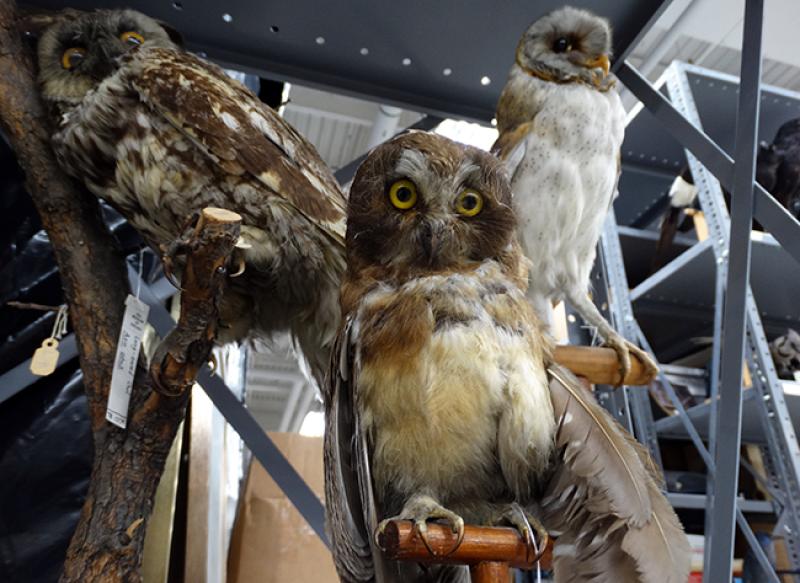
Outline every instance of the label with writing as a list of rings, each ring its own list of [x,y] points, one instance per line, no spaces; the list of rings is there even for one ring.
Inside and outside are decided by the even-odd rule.
[[[114,364],[107,408],[106,419],[121,428],[126,428],[130,397],[142,340],[149,311],[149,306],[134,296],[129,294],[126,299],[126,307],[120,332]]]

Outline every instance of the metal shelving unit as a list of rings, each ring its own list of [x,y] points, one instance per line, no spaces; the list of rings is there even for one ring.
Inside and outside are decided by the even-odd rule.
[[[620,225],[608,220],[600,253],[612,302],[609,308],[616,326],[630,339],[653,345],[656,355],[667,361],[691,349],[691,336],[713,337],[709,378],[710,401],[653,423],[648,406],[644,419],[631,418],[638,438],[652,449],[658,449],[658,439],[692,439],[709,467],[708,495],[668,494],[675,507],[706,508],[707,524],[706,581],[722,581],[721,573],[729,573],[733,530],[728,542],[725,521],[736,519],[748,542],[756,542],[743,514],[773,512],[777,515],[776,535],[784,538],[793,570],[800,568],[800,452],[792,421],[800,422],[800,386],[779,381],[769,355],[767,334],[776,335],[800,323],[800,266],[796,252],[800,225],[764,224],[774,235],[753,235],[749,256],[743,258],[731,250],[730,220],[719,182],[683,143],[681,132],[694,139],[695,153],[705,157],[705,163],[720,171],[725,151],[734,151],[739,79],[682,63],[674,63],[656,84],[638,97],[655,112],[636,107],[629,117],[623,149],[623,173],[615,211]],[[699,191],[699,198],[709,229],[709,238],[699,242],[691,236],[677,237],[669,264],[650,275],[650,262],[658,234],[650,228],[664,207],[669,184],[688,162]],[[739,460],[738,426],[742,442],[760,446],[768,475],[760,477],[774,495],[770,502],[735,499]],[[723,312],[723,299],[732,295],[732,286],[741,285],[744,333],[744,358],[752,378],[752,389],[741,391],[741,358],[722,359],[723,323],[730,333],[735,326]],[[800,95],[765,86],[760,96],[759,138],[770,140],[781,123],[800,115]],[[749,279],[726,280],[730,264],[750,261]],[[726,422],[734,421],[736,432],[721,439],[718,409],[727,405]],[[626,64],[620,76],[634,92],[645,82]],[[682,129],[658,118],[682,115]],[[747,240],[750,228],[734,231],[733,241]],[[666,376],[660,378],[676,405],[677,398]],[[699,139],[685,128],[687,122],[706,134]],[[628,400],[640,398],[641,389],[627,388]],[[721,172],[730,187],[732,175],[730,166]],[[729,382],[733,371],[740,375],[735,387]],[[734,406],[741,397],[741,419]],[[619,271],[629,276],[620,283]],[[725,479],[729,490],[720,494]],[[733,188],[735,209],[738,191]],[[756,209],[765,207],[757,198]],[[773,571],[770,580],[778,581]]]

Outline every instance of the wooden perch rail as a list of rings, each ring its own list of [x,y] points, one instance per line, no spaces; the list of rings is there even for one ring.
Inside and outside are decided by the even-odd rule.
[[[527,547],[517,530],[511,528],[465,525],[463,541],[457,549],[450,553],[457,541],[457,536],[449,526],[433,522],[427,524],[427,535],[432,550],[436,553],[434,557],[416,533],[412,521],[390,521],[378,538],[378,543],[388,559],[433,564],[461,564],[470,566],[473,583],[510,582],[510,568],[531,569],[535,568],[532,550]],[[548,548],[540,562],[542,569],[549,569],[552,561],[551,549]]]
[[[589,382],[597,384],[616,385],[620,384],[620,365],[616,352],[611,348],[564,345],[558,345],[555,350],[554,358],[556,362],[567,368],[576,375],[586,378]],[[644,386],[653,381],[654,377],[647,374],[646,370],[635,355],[631,353],[631,368],[622,385]]]

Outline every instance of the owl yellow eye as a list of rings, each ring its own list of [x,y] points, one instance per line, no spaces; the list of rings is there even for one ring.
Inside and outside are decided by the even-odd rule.
[[[393,206],[401,210],[407,210],[411,208],[416,204],[417,198],[417,193],[415,185],[410,181],[405,179],[394,182],[391,186],[389,192],[389,197]]]
[[[77,66],[84,58],[86,54],[86,49],[79,47],[70,47],[63,54],[61,60],[62,67],[67,70],[70,70]]]
[[[144,37],[140,34],[134,31],[126,31],[121,34],[120,38],[123,42],[134,46],[142,44],[144,41]]]
[[[456,204],[455,208],[458,213],[465,216],[470,217],[474,216],[481,212],[483,205],[483,199],[480,193],[476,191],[467,189],[461,193],[456,200]]]

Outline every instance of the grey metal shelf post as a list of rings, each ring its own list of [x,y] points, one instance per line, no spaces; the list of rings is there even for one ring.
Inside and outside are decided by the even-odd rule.
[[[797,484],[800,473],[800,450],[787,408],[782,385],[773,365],[758,309],[749,286],[745,294],[745,354],[753,382],[753,390],[758,392],[759,398],[750,401],[759,409],[759,415],[767,440],[767,448],[775,473],[771,478],[779,490],[784,493],[784,505],[779,520],[794,569],[800,566],[800,489]],[[730,249],[730,221],[719,182],[688,149],[686,154],[693,177],[698,188],[698,196],[706,219],[719,277],[727,272]],[[687,73],[689,67],[675,62],[665,76],[667,90],[675,107],[698,128],[703,128],[693,96]],[[722,340],[720,326],[715,326],[715,345],[720,345]],[[714,434],[719,448],[720,435],[711,426],[709,434]],[[713,507],[714,500],[709,496],[706,508]],[[712,539],[718,533],[711,531]],[[727,441],[732,437],[728,435],[723,438]],[[712,411],[715,404],[712,400]]]

